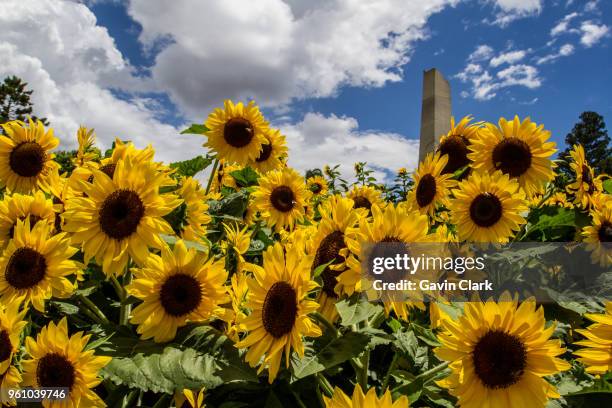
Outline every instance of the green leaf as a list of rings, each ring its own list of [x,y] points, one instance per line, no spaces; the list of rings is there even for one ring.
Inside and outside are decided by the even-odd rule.
[[[110,380],[117,384],[124,384],[131,388],[136,388],[146,391],[161,392],[169,394],[186,388],[193,389],[199,389],[203,387],[211,390],[224,382],[217,374],[218,367],[213,356],[201,354],[192,349],[180,350],[175,348],[167,347],[162,354],[145,355],[139,354],[129,358],[114,358],[101,372],[102,377]]]
[[[607,194],[612,194],[612,178],[609,178],[603,182],[603,187]]]
[[[301,359],[296,356],[292,357],[292,364],[293,374],[296,378],[300,379],[338,365],[360,354],[365,348],[369,342],[369,336],[363,333],[349,332],[342,336],[331,341],[318,352],[312,350]]]
[[[203,134],[209,131],[209,130],[205,125],[201,124],[192,124],[190,127],[180,132],[180,134]]]
[[[324,264],[319,265],[313,272],[312,274],[314,279],[315,278],[316,278],[322,274],[325,269],[335,261],[335,259],[332,259],[332,260]]]
[[[413,331],[407,331],[405,332],[398,332],[394,334],[395,339],[394,345],[401,351],[409,356],[414,360],[416,356],[416,354],[418,347],[418,341]]]
[[[340,301],[336,303],[336,307],[341,319],[341,325],[346,326],[350,326],[366,320],[370,318],[382,310],[381,306],[367,301],[363,296],[358,296]]]
[[[219,201],[211,201],[209,207],[209,213],[213,216],[220,218],[229,216],[239,218],[241,221],[248,204],[248,192],[244,191],[231,194]]]
[[[245,168],[231,172],[230,175],[235,179],[238,186],[243,187],[248,187],[258,185],[259,176],[254,170],[249,167],[245,167]]]
[[[200,155],[195,158],[183,161],[171,163],[170,164],[171,169],[176,169],[176,172],[181,175],[187,177],[193,177],[194,175],[208,167],[213,161],[215,159],[211,156],[207,156],[205,157]]]

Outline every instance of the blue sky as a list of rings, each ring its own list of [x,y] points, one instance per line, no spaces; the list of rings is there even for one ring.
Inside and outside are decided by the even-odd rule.
[[[0,13],[0,20],[10,33],[0,34],[0,50],[4,44],[16,61],[27,61],[28,70],[16,62],[0,70],[21,75],[41,89],[40,107],[71,144],[71,130],[79,123],[96,127],[102,145],[116,136],[154,144],[164,161],[185,158],[202,142],[177,136],[176,131],[190,121],[203,120],[212,107],[222,105],[222,98],[253,99],[262,104],[265,115],[287,135],[296,168],[309,168],[335,160],[347,167],[357,159],[368,159],[381,174],[401,166],[416,166],[422,71],[437,66],[451,82],[454,116],[474,115],[478,120],[497,121],[500,116],[529,116],[552,132],[552,138],[560,145],[582,111],[595,110],[612,122],[612,86],[611,31],[612,1],[566,0],[435,0],[419,2],[380,0],[370,2],[278,0],[208,2],[147,0],[29,1],[6,0],[1,7],[36,7],[37,18],[50,26],[28,31],[28,13]],[[48,97],[54,90],[75,100],[58,108]],[[39,48],[18,39],[39,34],[41,43]],[[63,59],[76,65],[72,74],[57,62]],[[61,28],[64,20],[82,22],[72,29]]]

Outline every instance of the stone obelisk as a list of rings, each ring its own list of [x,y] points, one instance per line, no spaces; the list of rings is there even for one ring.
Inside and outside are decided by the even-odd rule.
[[[421,119],[420,144],[419,149],[419,161],[422,161],[428,152],[433,152],[439,142],[441,135],[445,134],[450,130],[451,108],[451,96],[449,83],[444,77],[441,72],[434,68],[424,72],[423,81],[423,93]]]

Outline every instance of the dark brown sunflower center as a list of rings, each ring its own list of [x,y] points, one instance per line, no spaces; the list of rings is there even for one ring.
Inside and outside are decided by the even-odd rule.
[[[344,262],[345,258],[338,254],[346,246],[343,232],[339,231],[334,231],[322,240],[317,250],[312,267],[312,271],[320,266],[333,261],[332,264],[336,264]],[[337,276],[342,272],[329,269],[331,264],[321,273],[323,284],[322,290],[330,297],[337,297],[334,288],[337,283]]]
[[[271,286],[265,298],[262,310],[262,319],[263,325],[267,332],[271,334],[274,338],[279,338],[286,334],[290,333],[294,326],[297,316],[297,297],[296,292],[292,286],[286,282],[280,281]]]
[[[601,225],[598,231],[598,235],[600,243],[601,242],[612,242],[612,223],[605,221],[601,224]]]
[[[30,226],[31,228],[35,227],[33,226],[42,219],[39,215],[29,214],[28,218],[29,218]],[[9,230],[9,236],[14,239],[14,230],[16,226],[16,223],[14,223]],[[18,218],[22,221],[23,221],[27,218],[22,216]]]
[[[256,162],[264,162],[270,158],[272,151],[272,145],[270,144],[263,144],[258,159],[257,157]]]
[[[71,389],[75,382],[76,373],[73,364],[64,356],[56,353],[52,353],[46,355],[39,360],[36,373],[38,385],[41,387],[64,387]]]
[[[587,165],[583,165],[582,168],[582,181],[588,185],[588,189],[587,192],[592,192],[596,189],[595,188],[593,181],[592,173],[591,169]]]
[[[21,247],[16,250],[9,259],[5,272],[5,279],[13,288],[20,289],[27,289],[33,287],[39,283],[45,276],[47,268],[47,263],[45,257],[37,251],[28,247]]]
[[[113,192],[105,199],[99,212],[99,220],[100,226],[103,232],[110,237],[117,240],[121,240],[133,234],[136,230],[145,212],[145,208],[142,201],[137,193],[131,190],[121,189]]]
[[[433,200],[436,194],[436,181],[434,177],[430,174],[425,174],[420,180],[416,190],[416,200],[419,207],[424,207],[430,204]]]
[[[295,200],[295,196],[292,189],[287,186],[279,186],[274,189],[271,194],[270,200],[275,209],[281,212],[288,212],[292,210],[296,203]]]
[[[499,198],[492,194],[488,193],[481,193],[472,202],[470,206],[470,217],[474,223],[481,227],[490,227],[497,223],[502,216],[503,208]]]
[[[311,191],[315,194],[319,194],[322,190],[322,185],[318,183],[313,183],[310,188]]]
[[[248,145],[253,138],[254,134],[252,125],[248,120],[241,118],[233,118],[224,124],[224,131],[223,135],[226,142],[230,145],[236,148],[241,148]]]
[[[195,310],[200,304],[202,300],[202,293],[200,284],[195,278],[189,275],[181,273],[178,273],[169,277],[163,284],[160,291],[160,301],[162,306],[167,313],[173,316],[183,316]]]
[[[527,361],[527,351],[525,345],[518,337],[499,330],[492,330],[480,338],[473,351],[473,361],[475,373],[486,387],[494,389],[509,387],[519,381],[525,370]]]
[[[8,331],[3,329],[0,333],[0,362],[7,360],[11,355],[13,348]]]
[[[47,157],[46,151],[36,142],[23,142],[14,148],[10,153],[9,162],[11,169],[20,176],[25,177],[34,177],[41,173],[44,167]]]
[[[470,163],[468,156],[469,151],[468,146],[468,142],[466,138],[460,135],[452,135],[446,138],[445,139],[438,148],[438,152],[440,152],[441,156],[448,155],[448,161],[443,170],[443,174],[451,174]]]
[[[116,168],[116,164],[114,163],[110,163],[103,165],[99,170],[106,174],[109,178],[113,179],[114,173]]]
[[[512,177],[518,177],[525,173],[531,166],[532,156],[529,146],[523,141],[514,137],[504,139],[494,148],[492,156],[494,167],[511,176]]]
[[[365,208],[369,210],[371,209],[372,204],[366,197],[362,196],[358,196],[353,198],[354,204],[354,208]]]

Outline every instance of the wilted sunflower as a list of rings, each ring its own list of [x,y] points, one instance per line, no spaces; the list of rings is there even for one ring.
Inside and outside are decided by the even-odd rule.
[[[59,165],[53,160],[53,155],[49,151],[55,149],[59,144],[59,140],[53,136],[53,129],[45,130],[42,122],[29,119],[29,124],[27,125],[20,121],[11,121],[1,125],[5,132],[6,136],[0,135],[0,186],[5,186],[10,192],[29,193],[39,189],[49,192],[58,177]]]
[[[497,170],[494,174],[473,172],[466,180],[459,183],[458,188],[452,191],[455,198],[450,203],[452,219],[457,228],[459,239],[477,242],[491,242],[502,243],[507,242],[514,232],[518,230],[525,220],[521,213],[526,210],[523,193],[515,179],[511,178]]]
[[[81,264],[69,259],[79,250],[70,246],[70,240],[66,234],[62,233],[51,236],[52,227],[44,223],[37,223],[31,230],[29,220],[23,222],[18,220],[14,233],[14,237],[8,244],[0,260],[0,298],[3,302],[24,301],[26,306],[31,302],[38,311],[44,312],[44,301],[53,297],[68,298],[75,289],[75,285],[65,277],[72,275],[81,275]]]
[[[411,244],[426,240],[429,224],[427,216],[414,211],[407,210],[405,206],[396,206],[390,203],[386,208],[382,209],[375,205],[371,207],[372,219],[367,222],[364,220],[360,221],[358,228],[348,232],[344,239],[351,254],[347,260],[347,265],[349,269],[341,273],[337,278],[338,282],[343,286],[344,291],[350,295],[356,291],[370,291],[372,287],[364,287],[363,283],[371,283],[371,277],[367,276],[369,271],[362,271],[362,261],[371,258],[375,252],[383,251],[391,245],[398,244],[408,249]],[[383,298],[387,313],[393,310],[402,318],[407,317],[407,308],[413,306],[424,307],[421,303],[410,303]]]
[[[111,361],[111,357],[101,356],[96,356],[93,350],[84,350],[91,336],[79,332],[69,337],[68,333],[67,320],[65,316],[57,325],[51,322],[40,331],[35,340],[31,337],[27,337],[25,343],[27,354],[32,358],[21,362],[24,370],[23,379],[23,386],[36,388],[65,387],[69,389],[69,399],[65,401],[57,400],[44,400],[42,404],[45,408],[76,407],[105,407],[104,402],[91,390],[101,382],[97,372]]]
[[[12,357],[19,349],[21,333],[27,322],[23,320],[27,311],[25,306],[21,312],[19,310],[21,302],[18,300],[10,302],[3,302],[0,305],[0,374],[6,372],[12,361]]]
[[[370,186],[355,186],[345,195],[349,198],[353,200],[355,204],[354,208],[364,208],[370,210],[373,205],[376,205],[383,209],[385,203],[382,198],[380,191]]]
[[[206,255],[186,246],[182,240],[177,240],[172,251],[166,244],[161,248],[161,256],[150,253],[142,268],[133,268],[134,279],[127,287],[128,294],[144,301],[134,309],[130,322],[138,325],[137,332],[145,339],[153,338],[155,342],[165,342],[173,339],[178,328],[190,322],[200,322],[210,319],[213,315],[222,311],[219,305],[229,301],[224,283],[227,278],[223,260],[207,259]]]
[[[182,178],[181,186],[177,192],[179,197],[183,199],[183,204],[179,208],[184,209],[184,218],[186,224],[181,232],[181,238],[192,241],[199,241],[202,237],[206,235],[206,225],[211,222],[211,218],[208,212],[208,205],[206,201],[207,197],[199,182],[195,179],[191,177]]]
[[[306,180],[307,188],[311,192],[313,196],[322,196],[328,193],[328,185],[325,179],[320,176],[316,175],[311,177]]]
[[[576,181],[567,186],[567,190],[574,195],[574,204],[588,210],[594,206],[596,198],[602,190],[602,181],[600,177],[595,177],[593,170],[586,159],[584,149],[582,145],[575,145],[570,152],[570,156],[574,160],[570,163],[570,167],[573,171],[575,175]]]
[[[321,312],[329,321],[334,321],[337,316],[335,303],[339,296],[343,293],[342,288],[338,283],[336,277],[347,269],[346,263],[349,253],[345,240],[345,235],[348,229],[356,226],[359,220],[367,216],[367,211],[363,209],[354,209],[354,200],[335,195],[321,205],[319,209],[322,218],[316,227],[316,231],[308,244],[308,252],[314,257],[311,268],[314,272],[319,266],[331,263],[320,274],[323,284],[318,301],[321,306]]]
[[[278,129],[268,129],[263,132],[264,140],[260,153],[254,161],[248,165],[263,174],[269,171],[280,169],[284,166],[284,158],[287,154],[288,149],[286,145],[285,135],[284,137]]]
[[[612,265],[612,203],[599,210],[592,211],[593,220],[592,225],[584,227],[582,233],[584,241],[588,244],[586,249],[592,252],[591,258],[594,263],[598,263],[604,267]]]
[[[466,116],[460,120],[459,124],[455,124],[455,119],[451,116],[451,127],[448,133],[442,136],[436,151],[441,156],[448,155],[448,160],[443,169],[441,174],[453,174],[458,170],[468,165],[471,161],[468,157],[470,144],[481,128],[481,123],[469,124],[473,120],[473,116]]]
[[[471,142],[469,158],[473,161],[473,168],[479,171],[491,173],[498,170],[512,178],[516,179],[529,197],[542,191],[545,185],[554,178],[553,164],[550,158],[556,151],[556,143],[547,141],[550,137],[550,132],[544,129],[543,125],[539,126],[528,118],[521,122],[516,115],[514,120],[510,122],[503,118],[499,119],[499,127],[489,123],[486,124],[486,128],[478,132],[477,137]]]
[[[434,350],[439,359],[450,361],[451,375],[437,384],[449,389],[450,393],[458,398],[458,404],[464,408],[486,406],[503,408],[524,407],[544,407],[548,399],[560,397],[554,387],[545,380],[544,376],[552,375],[570,368],[568,363],[556,357],[564,352],[559,340],[549,340],[555,329],[555,324],[547,326],[543,307],[536,308],[535,300],[528,300],[519,305],[516,299],[512,300],[509,295],[504,294],[498,303],[490,300],[486,302],[465,302],[464,314],[457,319],[445,319],[441,322],[444,329],[438,336],[442,346]]]
[[[248,348],[245,359],[253,367],[257,366],[264,357],[259,370],[261,372],[267,366],[269,383],[273,382],[279,370],[283,354],[285,355],[285,363],[288,368],[292,348],[300,357],[304,357],[304,347],[301,336],[316,337],[321,335],[321,330],[307,315],[317,310],[318,304],[308,298],[308,293],[318,285],[310,279],[310,268],[311,260],[295,247],[288,245],[285,249],[280,243],[276,243],[263,253],[263,267],[252,265],[253,277],[248,280],[247,306],[251,311],[250,315],[238,321],[249,334],[235,346],[239,348]]]
[[[72,238],[73,242],[82,244],[86,264],[94,257],[101,266],[105,274],[118,276],[123,274],[130,256],[142,265],[148,256],[148,247],[160,248],[165,244],[159,234],[172,234],[172,227],[161,218],[182,203],[174,194],[159,194],[159,188],[163,180],[158,174],[156,168],[148,163],[133,163],[130,159],[118,161],[112,180],[105,172],[94,170],[94,183],[81,182],[81,187],[87,197],[78,197],[68,201],[63,216],[65,223],[64,230],[73,233]]]
[[[364,395],[361,387],[358,383],[354,389],[353,393],[351,397],[347,396],[339,387],[335,387],[332,397],[330,398],[323,396],[326,408],[408,408],[409,404],[409,401],[407,397],[403,395],[394,402],[390,390],[386,390],[382,397],[379,398],[374,387],[372,388]]]
[[[442,205],[448,207],[448,198],[450,190],[455,184],[455,181],[450,179],[453,175],[449,173],[445,174],[441,173],[449,161],[447,155],[442,156],[438,153],[434,154],[429,153],[420,165],[414,176],[414,188],[407,194],[407,200],[410,204],[412,208],[424,214],[434,217],[437,206]]]
[[[287,227],[292,229],[296,222],[301,221],[304,217],[306,203],[310,195],[305,186],[303,178],[293,169],[287,168],[285,169],[272,171],[261,177],[259,181],[259,186],[253,194],[254,200],[253,204],[256,209],[261,212],[262,218],[266,220],[270,226],[275,226],[277,230]]]
[[[266,143],[264,135],[268,130],[269,125],[253,101],[249,102],[246,106],[241,102],[235,104],[230,100],[225,100],[224,109],[216,108],[207,118],[205,125],[208,129],[206,135],[208,139],[205,146],[217,152],[219,159],[224,159],[231,163],[237,163],[244,166],[257,159],[262,151],[262,145]]]
[[[576,345],[584,346],[585,347],[573,353],[579,357],[578,361],[582,362],[586,367],[586,371],[593,374],[604,374],[612,370],[612,302],[606,302],[606,312],[603,314],[584,314],[585,317],[595,322],[586,329],[577,329],[576,331],[588,339],[575,342]]]
[[[45,195],[42,191],[38,191],[32,195],[24,195],[16,193],[10,196],[5,196],[4,200],[0,201],[0,248],[4,248],[8,241],[13,238],[15,226],[18,220],[22,221],[28,218],[32,227],[40,221],[54,227],[56,219],[53,202],[45,197]]]
[[[16,367],[11,365],[4,373],[0,374],[0,403],[3,406],[18,406],[15,397],[11,398],[8,392],[10,390],[15,390],[21,388],[22,381],[22,377],[19,371]]]

